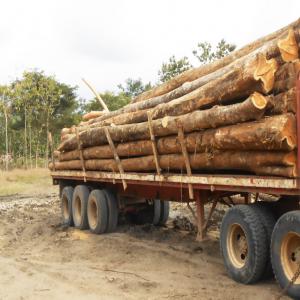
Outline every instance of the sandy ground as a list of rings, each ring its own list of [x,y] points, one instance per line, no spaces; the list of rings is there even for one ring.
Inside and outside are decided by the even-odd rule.
[[[251,286],[245,286],[232,281],[226,274],[219,252],[218,240],[213,238],[201,243],[196,242],[194,233],[175,230],[171,220],[166,228],[156,228],[149,225],[138,226],[127,223],[120,225],[116,233],[103,235],[94,235],[86,231],[81,231],[63,227],[60,223],[60,210],[56,186],[24,195],[0,196],[0,299],[259,299],[274,299],[280,291],[276,283],[272,280]],[[172,212],[172,216],[185,211],[177,207]]]

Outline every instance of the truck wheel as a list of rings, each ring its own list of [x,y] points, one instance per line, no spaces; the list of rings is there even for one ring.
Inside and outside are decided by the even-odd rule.
[[[275,226],[273,231],[271,245],[271,260],[275,276],[279,284],[283,289],[287,288],[287,294],[294,299],[300,299],[300,276],[295,280],[294,284],[288,286],[293,277],[300,267],[300,211],[292,211],[286,213],[280,217]]]
[[[169,201],[160,201],[161,210],[160,213],[159,225],[165,225],[169,217]]]
[[[221,226],[220,237],[220,246],[225,266],[230,277],[239,282],[246,284],[254,283],[261,278],[265,269],[267,258],[267,249],[268,247],[265,229],[260,221],[260,217],[252,207],[245,205],[237,205],[229,209],[223,218]]]
[[[276,222],[275,216],[274,215],[267,206],[266,203],[254,203],[250,205],[250,206],[254,208],[259,216],[260,216],[260,220],[265,230],[267,241],[266,239],[267,246],[268,244],[267,251],[268,251],[267,255],[267,259],[264,273],[262,277],[263,278],[265,279],[273,277],[273,271],[270,256],[270,249],[272,233]]]
[[[134,219],[136,224],[149,224],[158,225],[160,224],[161,216],[161,202],[158,198],[153,200],[146,200],[146,207],[142,209],[137,212]]]
[[[117,199],[113,192],[108,189],[104,189],[103,192],[107,200],[108,210],[108,219],[107,232],[113,232],[116,230],[118,222],[118,218],[119,212]]]
[[[75,228],[82,229],[82,230],[87,229],[88,229],[87,206],[88,199],[89,195],[89,188],[84,185],[77,185],[74,190],[72,201],[72,212],[74,224]]]
[[[91,232],[98,234],[102,234],[102,233],[106,232],[107,228],[108,218],[108,207],[107,200],[104,193],[100,190],[93,190],[90,194],[88,199],[87,208],[87,214],[89,227]]]
[[[63,224],[69,226],[73,226],[74,222],[73,224],[72,207],[72,203],[73,191],[74,191],[73,187],[69,186],[67,186],[63,188],[61,194],[61,210],[62,214]]]

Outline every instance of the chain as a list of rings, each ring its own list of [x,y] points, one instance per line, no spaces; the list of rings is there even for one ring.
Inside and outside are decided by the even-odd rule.
[[[288,284],[287,285],[283,290],[280,295],[275,299],[278,300],[283,296],[285,295],[288,290],[296,281],[300,275],[300,263],[298,263],[298,268]]]

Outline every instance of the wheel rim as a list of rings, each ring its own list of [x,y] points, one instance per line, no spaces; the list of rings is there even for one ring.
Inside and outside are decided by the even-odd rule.
[[[290,280],[291,280],[298,269],[299,268],[300,260],[300,236],[298,233],[292,232],[288,232],[284,237],[282,241],[281,248],[281,260],[283,269],[285,274],[289,281]],[[295,282],[295,284],[300,284],[300,279],[298,276],[298,278]]]
[[[227,244],[229,257],[233,265],[237,268],[242,268],[246,264],[248,253],[248,245],[246,236],[244,231],[242,227],[238,224],[232,224],[229,230],[227,237]]]
[[[77,224],[79,224],[81,221],[81,201],[79,197],[77,197],[75,198],[74,209],[74,218]]]
[[[67,197],[64,196],[62,200],[62,202],[63,216],[64,220],[69,220],[70,215],[69,210],[69,203]]]
[[[88,204],[88,218],[89,224],[91,229],[94,229],[97,225],[98,215],[97,204],[94,198],[91,198]]]

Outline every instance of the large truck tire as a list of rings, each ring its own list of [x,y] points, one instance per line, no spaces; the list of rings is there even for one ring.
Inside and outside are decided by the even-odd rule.
[[[103,192],[107,200],[108,210],[108,215],[107,230],[108,234],[110,232],[114,232],[116,229],[118,224],[118,220],[119,212],[118,203],[117,199],[115,195],[112,191],[108,189],[104,189]]]
[[[160,217],[158,225],[162,225],[161,226],[165,225],[169,217],[169,210],[170,204],[169,206],[169,201],[159,201],[161,202],[160,205],[161,209],[160,213]]]
[[[107,231],[108,223],[108,206],[107,199],[103,191],[95,189],[90,194],[88,199],[87,208],[87,214],[89,227],[91,232],[97,234],[101,234],[106,232]]]
[[[258,203],[260,202],[251,204],[251,208],[252,206],[256,211],[259,216],[262,223],[264,227],[266,235],[266,242],[268,246],[267,249],[268,253],[267,254],[267,259],[264,273],[262,277],[262,278],[267,279],[273,277],[273,271],[270,256],[270,251],[271,239],[273,230],[276,223],[276,219],[273,213],[269,207],[268,209],[268,203]]]
[[[74,190],[73,187],[69,186],[67,186],[63,188],[61,192],[61,206],[62,220],[63,224],[69,226],[73,226],[74,222],[73,224],[72,205],[72,199]]]
[[[230,277],[236,281],[246,284],[256,283],[262,276],[265,270],[268,251],[266,232],[262,223],[260,217],[252,207],[247,205],[236,205],[228,210],[222,221],[220,233],[220,246],[225,266]]]
[[[300,211],[292,211],[286,213],[280,217],[275,226],[273,231],[271,245],[271,259],[275,277],[282,289],[287,289],[286,291],[289,296],[295,299],[300,299],[300,274],[293,284],[290,283],[294,276],[300,268]]]
[[[77,185],[74,190],[73,196],[72,199],[72,212],[74,224],[75,228],[82,229],[80,230],[88,229],[89,227],[88,223],[87,210],[87,206],[89,195],[89,190],[87,186],[83,185]]]
[[[156,226],[160,224],[161,218],[161,202],[158,198],[153,200],[146,200],[146,207],[138,211],[134,219],[137,224],[152,224]]]

